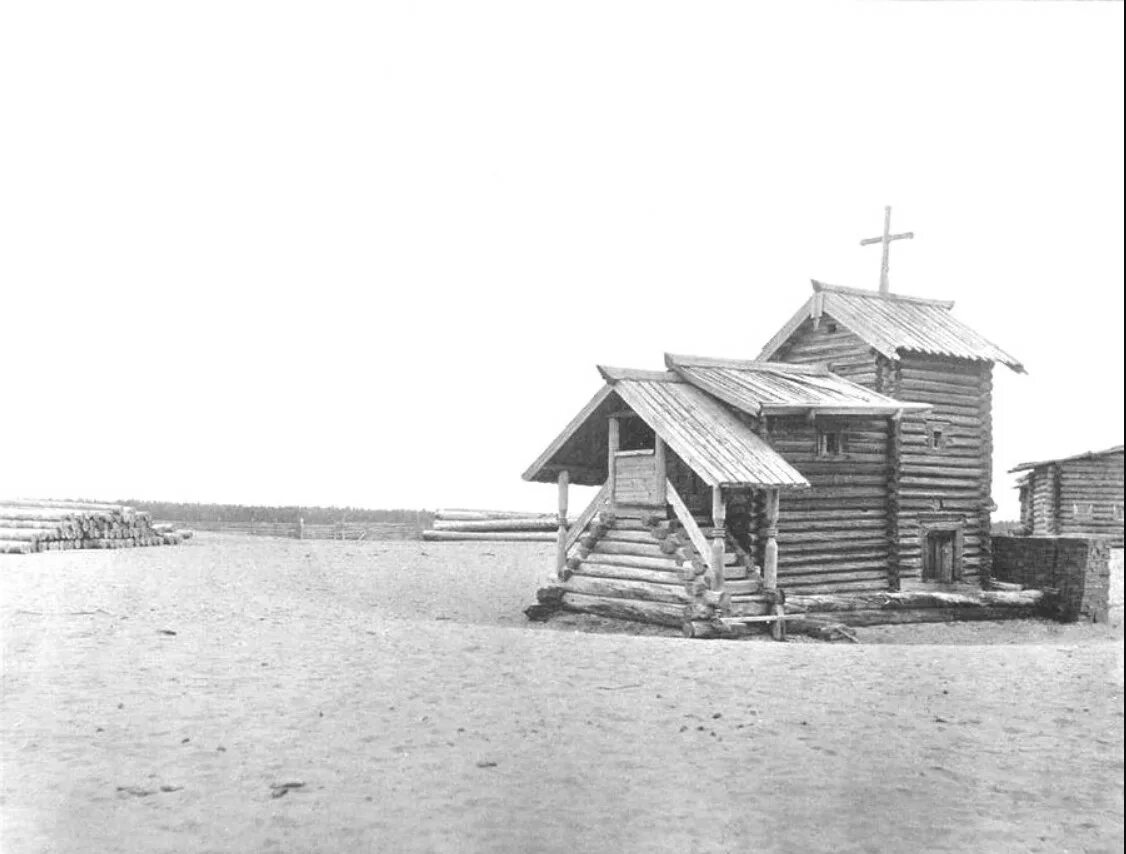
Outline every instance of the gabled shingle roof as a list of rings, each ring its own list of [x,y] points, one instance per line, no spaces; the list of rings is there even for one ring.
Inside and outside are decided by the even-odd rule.
[[[1124,453],[1124,445],[1118,445],[1099,451],[1092,451],[1065,457],[1031,462],[1021,463],[1008,471],[1012,473],[1030,470],[1051,464],[1075,461],[1086,459],[1091,459]]]
[[[1025,371],[1020,362],[950,314],[953,303],[828,285],[814,281],[812,297],[762,350],[759,360],[767,361],[775,355],[807,318],[824,314],[830,315],[878,352],[890,359],[898,359],[903,351],[973,360],[1003,363],[1020,374]]]
[[[607,384],[590,402],[523,475],[524,479],[538,481],[553,480],[555,471],[567,467],[567,460],[557,458],[565,447],[575,447],[572,441],[581,431],[593,429],[601,407],[613,393],[651,427],[682,460],[709,485],[747,485],[775,488],[804,488],[810,485],[801,474],[754,432],[730,409],[718,400],[670,372],[640,371],[599,366]],[[599,447],[598,460],[605,460],[605,450]]]
[[[736,360],[665,354],[666,365],[680,377],[728,404],[752,415],[771,415],[803,413],[811,410],[823,414],[848,415],[892,415],[900,411],[929,409],[927,404],[905,403],[875,392],[819,367],[772,362]]]

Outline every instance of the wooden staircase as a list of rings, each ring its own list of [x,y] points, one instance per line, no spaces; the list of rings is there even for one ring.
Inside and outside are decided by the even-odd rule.
[[[734,543],[724,536],[723,579],[718,583],[710,570],[711,516],[690,518],[682,505],[619,505],[610,511],[605,494],[600,494],[568,538],[566,560],[556,586],[540,591],[540,603],[604,616],[681,627],[688,635],[699,636],[702,626],[707,633],[723,633],[722,619],[768,615],[773,600],[762,592],[761,575]],[[669,498],[676,504],[680,499],[673,493]]]

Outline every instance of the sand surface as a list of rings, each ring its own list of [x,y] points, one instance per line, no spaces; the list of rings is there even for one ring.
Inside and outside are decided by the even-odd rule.
[[[551,561],[552,545],[304,542],[204,534],[182,547],[0,557],[2,796],[1,851],[24,852],[911,852],[1084,852],[1121,850],[1123,838],[1123,663],[1120,631],[1035,622],[861,630],[862,644],[689,641],[663,634],[623,635],[620,623],[572,618],[531,626],[521,614]]]

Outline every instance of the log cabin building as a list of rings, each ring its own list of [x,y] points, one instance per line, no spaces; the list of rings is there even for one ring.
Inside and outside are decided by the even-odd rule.
[[[1009,473],[1022,473],[1018,483],[1020,498],[1022,527],[1025,534],[1033,536],[1049,536],[1091,534],[1110,537],[1112,546],[1122,547],[1124,535],[1124,445],[1117,445],[1106,449],[1057,459],[1023,463],[1011,469]]]
[[[777,631],[786,594],[856,593],[983,584],[990,572],[992,367],[996,362],[1023,373],[1020,363],[952,316],[947,302],[813,283],[813,294],[752,361],[666,355],[663,372],[599,367],[605,384],[523,475],[526,480],[559,483],[558,584],[550,591],[565,608],[683,627],[689,635],[706,636],[719,624],[772,623]],[[602,487],[593,501],[572,523],[567,520],[567,486],[571,483]]]

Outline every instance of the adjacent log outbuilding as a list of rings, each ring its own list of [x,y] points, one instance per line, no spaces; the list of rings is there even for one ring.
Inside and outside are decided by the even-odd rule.
[[[1011,473],[1023,473],[1017,484],[1020,493],[1022,527],[1027,535],[1037,536],[1092,534],[1110,537],[1113,546],[1123,547],[1124,517],[1124,445],[1117,445],[1101,451],[1094,451],[1057,459],[1023,463],[1011,469]]]

